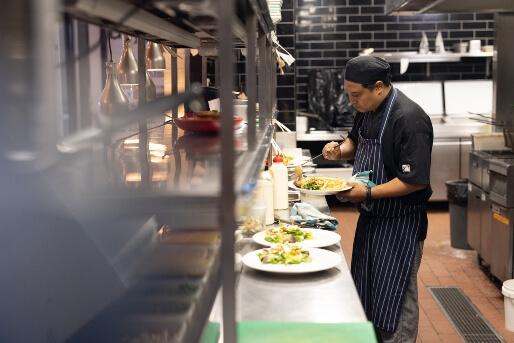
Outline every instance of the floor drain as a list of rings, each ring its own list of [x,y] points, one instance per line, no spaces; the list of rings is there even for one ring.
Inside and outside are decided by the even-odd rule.
[[[462,339],[466,343],[505,343],[501,336],[497,333],[459,287],[428,287],[430,292]]]

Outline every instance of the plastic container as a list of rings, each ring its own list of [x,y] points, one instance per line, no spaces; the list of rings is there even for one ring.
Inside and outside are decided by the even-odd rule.
[[[504,296],[504,304],[505,320],[505,324],[506,328],[510,331],[514,331],[514,279],[504,281],[502,288],[502,293]]]
[[[481,52],[481,40],[470,40],[469,45],[469,51],[470,53],[475,52]]]
[[[267,225],[273,224],[274,220],[274,207],[273,203],[274,197],[274,185],[273,178],[270,172],[267,169],[261,173],[257,181],[254,192],[254,199],[265,199],[267,204],[265,223]]]
[[[283,163],[282,158],[277,154],[273,159],[273,163],[269,170],[273,177],[274,182],[273,193],[273,206],[274,210],[280,210],[289,208],[288,195],[288,172],[287,168]]]
[[[498,150],[508,150],[508,148],[506,147],[504,135],[502,132],[493,132],[491,133],[482,133],[472,134],[472,149],[481,151]]]
[[[468,179],[460,179],[458,180],[452,180],[446,181],[447,192],[447,196],[449,203],[450,225],[450,242],[452,247],[462,249],[470,249],[467,240],[467,210],[468,188]]]
[[[454,52],[459,53],[465,53],[467,52],[468,44],[467,42],[461,42],[459,43],[455,43],[453,47],[454,47]]]
[[[236,116],[241,117],[244,121],[248,121],[247,116],[248,100],[237,99],[233,99],[233,114]]]

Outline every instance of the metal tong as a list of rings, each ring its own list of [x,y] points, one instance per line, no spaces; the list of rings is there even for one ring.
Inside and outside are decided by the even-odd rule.
[[[480,123],[488,124],[492,126],[501,127],[499,128],[504,128],[506,127],[506,123],[502,122],[499,122],[490,117],[483,114],[477,113],[467,112],[470,114],[479,116],[481,118],[471,117],[467,117],[470,119],[476,121]]]
[[[315,159],[323,155],[323,151],[321,154],[317,155],[306,161],[300,164],[302,166],[308,163],[313,161]],[[340,135],[340,136],[342,139],[343,140],[334,147],[334,148],[338,147],[342,144],[343,144],[346,139],[343,135]]]

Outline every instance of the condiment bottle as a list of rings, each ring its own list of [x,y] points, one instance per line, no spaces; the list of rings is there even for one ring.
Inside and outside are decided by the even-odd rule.
[[[273,176],[274,181],[273,194],[274,195],[273,200],[274,209],[277,210],[288,209],[289,205],[288,198],[288,172],[287,168],[284,164],[281,156],[277,154],[273,159],[273,163],[269,170]]]
[[[267,204],[266,217],[266,225],[270,225],[274,223],[274,184],[272,174],[268,171],[268,167],[266,166],[264,171],[261,172],[257,181],[254,191],[254,199],[265,199]]]

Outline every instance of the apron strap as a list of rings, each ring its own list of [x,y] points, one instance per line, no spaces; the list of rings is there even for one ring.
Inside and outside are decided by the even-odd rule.
[[[382,118],[381,126],[378,138],[378,141],[381,143],[384,132],[385,127],[387,123],[391,112],[392,106],[394,103],[397,97],[397,89],[392,86],[392,93],[390,98],[389,99],[385,109],[384,114]]]

